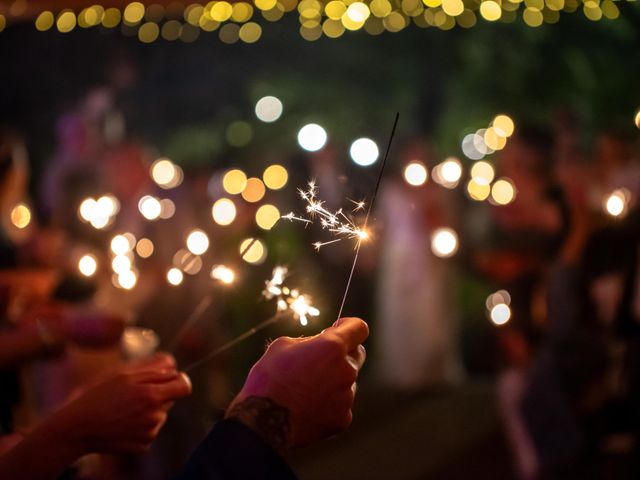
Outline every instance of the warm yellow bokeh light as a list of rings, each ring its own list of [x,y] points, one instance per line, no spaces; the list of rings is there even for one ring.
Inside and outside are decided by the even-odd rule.
[[[446,14],[454,17],[460,15],[464,10],[464,4],[462,0],[442,0],[442,9]]]
[[[259,264],[263,262],[266,258],[267,253],[266,251],[266,247],[261,240],[256,240],[254,243],[254,239],[250,238],[244,240],[241,244],[239,250],[241,254],[248,246],[248,249],[242,258],[247,262],[253,264]],[[253,242],[250,248],[249,246]]]
[[[183,282],[184,276],[181,270],[177,268],[173,267],[168,270],[166,275],[167,281],[170,285],[177,286],[181,284]]]
[[[493,180],[495,176],[495,171],[493,167],[490,163],[482,161],[477,161],[472,167],[470,172],[472,180],[479,184],[488,186]]]
[[[188,250],[195,255],[202,255],[208,250],[209,246],[209,239],[207,235],[204,231],[196,229],[190,232],[187,238],[186,243]]]
[[[462,166],[459,160],[455,158],[451,157],[443,162],[440,166],[439,173],[441,177],[444,184],[452,184],[456,183],[460,180],[462,173]]]
[[[266,187],[272,190],[278,190],[284,187],[288,180],[288,173],[285,167],[275,164],[277,165],[272,165],[266,168],[262,176],[264,183]]]
[[[150,257],[153,253],[155,249],[153,242],[147,238],[141,238],[137,243],[136,247],[136,251],[138,255],[142,258],[146,258]]]
[[[495,117],[493,121],[492,125],[494,129],[497,134],[503,137],[509,137],[513,134],[515,127],[514,121],[507,115],[501,114]]]
[[[85,254],[85,255],[81,257],[78,263],[78,269],[80,273],[84,276],[89,277],[93,276],[97,270],[97,260],[93,255],[89,254]]]
[[[455,231],[449,228],[440,228],[435,230],[431,236],[431,250],[437,257],[445,258],[453,256],[458,251],[458,237]]]
[[[13,207],[10,214],[11,223],[19,229],[24,229],[30,224],[32,215],[30,210],[26,204],[21,203]]]
[[[124,21],[129,24],[136,24],[140,22],[143,18],[145,13],[145,9],[144,5],[140,2],[133,2],[128,4],[124,10],[123,15]]]
[[[229,171],[224,175],[223,180],[223,187],[226,192],[230,194],[240,194],[245,188],[247,184],[247,176],[242,170],[234,169]]]
[[[478,201],[483,201],[489,196],[491,189],[490,185],[487,183],[478,183],[475,179],[471,179],[467,184],[467,191],[471,199]]]
[[[243,198],[248,202],[253,203],[260,201],[264,197],[265,193],[265,186],[263,182],[258,178],[254,177],[248,179],[245,187],[241,194]]]
[[[495,151],[502,150],[506,144],[506,138],[498,133],[498,131],[494,127],[490,127],[485,130],[484,135],[484,141],[487,147]]]
[[[277,222],[281,216],[280,212],[276,206],[269,204],[265,204],[260,207],[257,211],[255,217],[257,225],[261,228],[265,230],[270,230]]]
[[[121,14],[119,8],[109,8],[105,10],[102,20],[102,25],[106,28],[114,28],[120,23],[121,19]]]
[[[67,10],[60,13],[58,16],[56,24],[59,32],[64,33],[70,32],[75,28],[76,24],[76,18],[75,14],[71,11]]]
[[[422,162],[415,161],[410,163],[405,167],[404,171],[404,175],[405,181],[409,184],[413,186],[420,186],[424,184],[427,180],[428,176],[427,170],[425,166]]]
[[[515,188],[511,179],[503,178],[496,181],[493,185],[491,191],[491,195],[492,199],[496,204],[501,205],[506,205],[510,203],[514,200],[516,192]]]
[[[212,208],[212,216],[215,222],[220,225],[225,226],[231,224],[234,220],[236,216],[236,207],[233,201],[229,199],[225,198],[221,198],[215,202]]]
[[[489,21],[495,21],[499,20],[502,15],[502,11],[500,5],[496,1],[492,0],[484,0],[480,5],[480,13],[483,18]]]
[[[636,127],[640,129],[640,108],[636,113],[634,120],[635,122]]]
[[[49,30],[53,26],[55,22],[55,18],[53,13],[49,11],[44,11],[40,13],[35,22],[36,29],[39,31],[45,31]]]

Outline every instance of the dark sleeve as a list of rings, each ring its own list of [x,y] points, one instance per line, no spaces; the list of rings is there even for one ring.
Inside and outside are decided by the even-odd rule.
[[[223,420],[218,422],[192,454],[183,471],[175,480],[234,480],[238,479],[293,480],[297,478],[286,462],[251,429],[240,423],[230,420]]]

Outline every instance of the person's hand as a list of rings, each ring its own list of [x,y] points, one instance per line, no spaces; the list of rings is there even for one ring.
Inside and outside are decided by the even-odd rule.
[[[227,417],[241,422],[253,429],[270,445],[279,450],[289,447],[305,445],[340,432],[347,428],[352,420],[352,407],[355,395],[357,375],[365,360],[365,351],[361,343],[369,336],[368,324],[357,318],[343,318],[315,337],[299,338],[280,337],[270,344],[262,358],[253,366],[241,391],[228,408]]]
[[[138,453],[146,451],[167,419],[167,411],[174,400],[188,396],[191,392],[191,383],[186,375],[177,371],[173,358],[167,355],[157,355],[151,359],[128,366],[85,391],[51,417],[50,428],[77,448],[79,455],[95,452],[102,453]]]

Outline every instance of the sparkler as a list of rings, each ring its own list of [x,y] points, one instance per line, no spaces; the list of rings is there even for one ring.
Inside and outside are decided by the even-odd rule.
[[[320,241],[313,243],[314,247],[318,252],[323,246],[338,242],[345,239],[356,239],[360,241],[367,239],[369,236],[366,229],[358,227],[352,218],[346,214],[342,208],[334,212],[328,210],[325,206],[325,202],[318,198],[318,189],[314,181],[310,181],[307,186],[306,190],[302,189],[298,189],[299,196],[307,203],[306,210],[309,218],[297,216],[292,212],[286,215],[282,216],[283,219],[305,223],[307,225],[314,223],[314,219],[318,218],[322,228],[332,233],[335,238],[331,240],[322,242]],[[354,212],[365,209],[365,201],[350,201],[355,204]]]
[[[317,308],[312,305],[310,296],[306,294],[302,294],[298,289],[291,289],[283,284],[288,274],[288,268],[280,265],[274,268],[271,279],[265,282],[265,288],[262,295],[266,300],[277,299],[277,312],[292,312],[295,319],[300,321],[300,325],[307,326],[309,316],[319,316],[320,312]]]
[[[271,300],[276,299],[277,311],[274,315],[233,339],[224,344],[204,357],[189,365],[183,369],[186,373],[190,371],[211,359],[224,352],[267,327],[291,315],[304,326],[308,324],[308,317],[320,316],[320,311],[312,305],[310,296],[303,294],[297,289],[292,289],[285,285],[284,282],[288,274],[288,268],[280,265],[274,268],[271,278],[265,282],[265,288],[261,295],[266,299]]]

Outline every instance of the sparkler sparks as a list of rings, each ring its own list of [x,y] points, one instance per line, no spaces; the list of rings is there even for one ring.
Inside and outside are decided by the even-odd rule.
[[[298,289],[291,289],[283,284],[288,274],[288,269],[284,266],[276,266],[273,271],[271,279],[265,281],[265,288],[263,292],[263,297],[268,300],[277,299],[277,311],[280,313],[291,312],[296,320],[299,320],[301,325],[306,326],[308,323],[308,317],[315,317],[320,315],[320,311],[312,305],[310,296],[306,294],[302,294]]]
[[[281,217],[291,221],[297,221],[307,224],[314,224],[314,219],[318,219],[322,229],[327,230],[332,233],[335,238],[324,242],[320,241],[313,243],[315,249],[319,251],[323,246],[341,241],[345,239],[356,239],[360,242],[367,239],[369,235],[366,229],[359,227],[349,215],[345,214],[342,208],[334,212],[328,210],[325,206],[325,202],[318,198],[318,189],[314,181],[310,181],[306,190],[302,189],[298,189],[299,195],[307,203],[306,210],[308,218],[297,216],[292,212]],[[365,201],[356,201],[350,200],[355,206],[353,212],[365,209]]]

